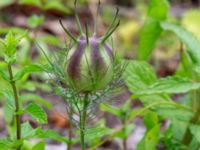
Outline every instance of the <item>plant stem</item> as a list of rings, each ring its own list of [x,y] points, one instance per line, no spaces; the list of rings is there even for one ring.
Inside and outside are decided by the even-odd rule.
[[[127,143],[126,145],[127,139],[125,139],[127,138],[123,139],[123,150],[127,150]]]
[[[123,132],[126,133],[126,127],[127,123],[126,120],[127,116],[126,118],[127,114],[125,111],[124,116],[124,118],[122,120]],[[127,137],[125,137],[122,142],[123,146],[123,150],[127,150]]]
[[[85,93],[85,95],[83,103],[83,108],[81,112],[80,113],[80,119],[79,123],[80,131],[80,136],[81,150],[85,150],[85,125],[87,114],[87,108],[89,103],[88,98],[88,93]]]
[[[73,112],[72,108],[70,108],[69,117],[69,127],[68,134],[69,142],[67,146],[67,150],[71,150],[72,144],[72,135],[73,137],[72,133],[73,135],[72,128],[73,130],[72,122],[72,118]]]
[[[20,106],[19,105],[19,100],[17,92],[16,84],[14,80],[13,82],[13,75],[12,68],[10,64],[8,64],[8,70],[10,78],[10,84],[11,84],[14,96],[15,104],[16,109],[15,107],[15,112],[16,128],[16,134],[17,140],[20,140],[21,138],[21,117],[19,113]],[[16,149],[19,150],[21,149],[20,146]]]

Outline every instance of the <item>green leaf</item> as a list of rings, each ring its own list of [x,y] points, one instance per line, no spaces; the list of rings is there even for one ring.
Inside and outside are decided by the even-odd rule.
[[[199,89],[200,87],[200,83],[195,82],[187,78],[175,76],[172,76],[164,78],[158,80],[151,85],[147,88],[140,91],[136,91],[135,94],[138,95],[147,95],[156,94],[160,94],[164,93],[171,94],[185,93],[192,90]]]
[[[23,145],[22,145],[20,150],[31,150],[33,146],[33,143],[29,142],[31,141],[25,140],[23,141]]]
[[[148,15],[149,17],[156,18],[158,20],[165,20],[167,16],[167,14],[169,10],[169,4],[167,0],[151,0],[150,6],[148,12],[149,10]]]
[[[21,28],[14,26],[16,27],[6,27],[0,28],[0,34],[6,34],[11,30],[14,32],[12,33],[16,33],[21,35],[27,31],[23,28]],[[1,39],[0,41],[1,43]]]
[[[44,23],[44,16],[42,16],[32,15],[32,16],[28,18],[28,26],[31,28],[36,28]]]
[[[136,93],[144,90],[151,85],[157,80],[156,75],[154,70],[150,65],[143,61],[129,61],[128,66],[127,66],[123,76],[126,84],[131,92],[134,93]],[[157,95],[151,95],[143,96],[139,95],[141,100],[145,106],[151,104],[153,100],[153,102],[159,102],[165,100],[170,100],[169,96],[164,94],[161,94]],[[134,99],[136,95],[133,95],[133,97]]]
[[[85,134],[87,138],[88,142],[89,141],[93,139],[100,138],[111,133],[112,131],[113,130],[105,127],[100,127],[96,126],[98,127],[89,128],[87,129]]]
[[[160,107],[159,109],[158,107],[156,111],[158,115],[163,117],[163,118],[172,120],[174,119],[187,122],[192,118],[193,113],[190,111],[186,111],[184,108],[184,110],[179,108],[178,110],[176,107]]]
[[[4,139],[0,139],[0,150],[10,150],[17,147],[23,143],[23,141],[22,140],[18,140]]]
[[[46,143],[42,141],[40,142],[39,142],[35,145],[34,146],[32,149],[33,150],[45,150],[45,145]]]
[[[14,54],[11,56],[6,55],[5,54],[4,59],[7,64],[14,64],[16,61],[16,54]]]
[[[0,139],[0,150],[10,150],[10,147],[12,147],[12,142],[13,144],[12,140],[4,139]]]
[[[13,34],[12,30],[10,30],[7,34],[3,43],[1,41],[1,44],[3,44],[3,49],[7,57],[12,57],[16,52],[16,48],[19,41],[20,40],[16,38]]]
[[[45,36],[41,36],[36,39],[39,41],[43,41],[45,43],[56,46],[60,46],[60,42],[59,38],[52,35],[43,35]]]
[[[19,3],[23,5],[28,5],[40,7],[42,6],[41,0],[19,0]]]
[[[133,131],[135,127],[135,125],[133,124],[129,124],[127,125],[114,135],[119,138],[124,139],[128,138]]]
[[[136,150],[155,150],[158,143],[159,139],[160,125],[158,124],[154,126],[154,127],[147,131],[147,132],[143,138],[139,143],[137,146]]]
[[[49,109],[53,108],[52,107],[52,104],[46,100],[42,98],[42,97],[35,94],[29,93],[25,94],[24,94],[20,96],[21,101],[24,102],[30,101],[34,102],[38,104],[40,104],[48,108]]]
[[[148,59],[151,52],[154,47],[157,40],[159,38],[162,31],[162,29],[160,26],[159,22],[165,20],[169,9],[169,5],[167,0],[151,0],[151,1],[147,18],[141,31],[139,43],[139,51],[138,56],[140,60],[146,60]]]
[[[185,11],[181,19],[181,22],[184,27],[188,29],[187,30],[191,32],[196,36],[197,36],[198,39],[200,39],[200,33],[199,29],[200,23],[196,18],[200,18],[200,13],[199,9],[188,9],[190,10]]]
[[[9,124],[10,123],[14,120],[13,119],[15,108],[15,103],[12,91],[8,90],[3,90],[0,92],[4,97],[5,98],[3,110],[5,115],[4,117],[6,122],[7,123]]]
[[[183,50],[182,49],[180,56],[181,54],[181,62],[178,67],[176,71],[176,75],[190,78],[192,79],[194,76],[194,69],[195,65],[194,65],[190,56],[188,52],[189,51]]]
[[[162,21],[161,26],[164,30],[168,30],[174,32],[187,47],[188,47],[188,51],[194,63],[196,63],[200,64],[200,43],[197,39],[193,34],[189,32],[185,29],[177,25],[167,22],[163,22]]]
[[[196,125],[192,124],[191,126],[190,124],[190,129],[191,133],[192,133],[199,143],[200,143],[200,126],[198,125]]]
[[[71,9],[70,11],[69,7],[65,6],[63,3],[56,0],[51,0],[47,2],[44,7],[45,10],[50,10],[51,9],[56,10],[67,13],[67,14],[71,13]]]
[[[15,82],[17,80],[21,80],[19,79],[23,78],[24,75],[29,74],[35,72],[39,72],[43,71],[43,67],[41,65],[35,64],[30,64],[32,65],[28,65],[23,68],[17,73],[16,74],[14,77]]]
[[[37,131],[35,135],[35,137],[40,138],[47,139],[51,139],[57,141],[63,142],[67,144],[68,142],[69,144],[69,142],[68,138],[62,136],[57,133],[56,131],[52,130],[44,130],[41,129],[37,130]]]
[[[128,65],[124,73],[124,79],[126,84],[131,92],[134,92],[139,91],[145,89],[150,85],[156,81],[156,75],[154,70],[150,65],[143,61],[129,61]]]
[[[106,103],[102,103],[100,106],[102,111],[108,112],[118,117],[121,117],[122,114],[120,108],[115,107],[107,104]]]
[[[48,122],[47,119],[47,115],[43,109],[37,105],[33,103],[30,104],[26,107],[25,112],[27,112],[32,118],[33,116],[33,120],[34,119],[39,123],[44,124]]]
[[[4,80],[9,81],[9,78],[7,74],[4,70],[4,68],[0,68],[0,75]]]
[[[152,128],[157,124],[159,123],[158,119],[158,115],[154,112],[150,111],[146,113],[144,117],[144,123],[148,130]]]
[[[152,18],[148,18],[145,22],[145,23],[141,31],[141,32],[140,36],[139,41],[138,56],[139,60],[147,60],[149,57],[152,51],[155,46],[156,42],[160,36],[160,35],[162,31],[162,30],[159,24],[159,21],[156,20]]]
[[[112,133],[114,131],[111,129],[106,127],[105,124],[105,120],[100,120],[95,127],[91,127],[86,129],[85,135],[87,143],[91,146],[95,145],[101,142],[102,138]]]
[[[173,134],[174,139],[176,139],[180,141],[181,141],[183,137],[185,132],[188,125],[188,122],[180,120],[174,119],[169,120],[171,121],[171,126]]]
[[[28,123],[30,122],[26,122],[21,125],[21,129],[22,133],[21,131],[22,137],[24,139],[26,139],[34,137],[36,130],[32,128],[32,126]]]

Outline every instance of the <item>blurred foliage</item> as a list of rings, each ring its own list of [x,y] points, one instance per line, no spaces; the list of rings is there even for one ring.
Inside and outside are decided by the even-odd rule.
[[[188,29],[188,31],[192,32],[200,41],[200,23],[197,18],[200,18],[200,10],[196,9],[191,9],[193,10],[189,10],[185,12],[182,18],[182,21],[181,22],[184,27]]]
[[[72,13],[71,7],[69,5],[73,4],[73,1],[71,0],[64,1],[60,0],[1,0],[0,4],[0,8],[11,5],[12,4],[17,4],[15,3],[22,5],[27,5],[39,8],[42,10],[55,10],[60,11],[64,13],[68,14]],[[82,2],[82,3],[85,1],[81,0],[80,3]]]

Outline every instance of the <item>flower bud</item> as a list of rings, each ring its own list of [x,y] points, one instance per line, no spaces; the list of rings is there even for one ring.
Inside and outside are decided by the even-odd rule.
[[[62,23],[60,19],[60,23],[64,30],[71,38],[75,44],[69,52],[67,57],[66,70],[66,76],[68,81],[67,81],[69,85],[70,86],[82,92],[89,92],[95,90],[99,90],[105,88],[109,83],[112,79],[114,70],[113,67],[113,52],[112,50],[106,42],[107,40],[119,25],[120,21],[118,19],[117,25],[116,22],[119,10],[117,8],[116,14],[112,22],[112,23],[107,32],[103,37],[99,38],[96,35],[97,24],[95,21],[94,28],[94,32],[93,36],[89,37],[87,23],[86,26],[86,34],[84,34],[81,26],[80,21],[76,13],[75,14],[77,23],[80,33],[80,35],[78,39],[72,35],[72,33],[66,29]],[[100,4],[100,0],[99,2],[98,9],[99,11]],[[75,2],[75,9],[76,7],[76,0]],[[97,12],[98,15],[98,11]]]
[[[69,80],[69,84],[75,88],[82,91],[89,91],[101,89],[105,87],[111,81],[113,74],[113,53],[111,49],[108,45],[108,44],[103,43],[102,44],[100,39],[95,36],[89,37],[87,42],[87,36],[81,36],[77,41],[77,42],[68,55],[68,59],[66,67],[66,73]]]

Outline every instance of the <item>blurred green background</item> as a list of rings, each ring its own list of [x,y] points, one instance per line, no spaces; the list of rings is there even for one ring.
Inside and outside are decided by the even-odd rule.
[[[35,62],[43,64],[47,62],[44,56],[37,46],[37,44],[41,46],[46,53],[50,55],[52,51],[65,47],[65,44],[69,43],[69,37],[64,32],[59,24],[58,19],[61,18],[66,27],[74,34],[78,36],[78,30],[75,23],[73,0],[0,0],[0,37],[3,38],[9,30],[13,30],[15,34],[21,35],[28,31],[28,33],[24,39],[20,43],[17,54],[17,64],[14,71],[18,70],[24,66]],[[115,14],[116,7],[119,7],[120,11],[119,16],[121,20],[121,25],[113,35],[115,50],[126,59],[136,59],[141,28],[148,12],[149,0],[101,0],[101,7],[97,30],[99,36],[103,35],[105,32]],[[45,107],[50,115],[49,116],[49,120],[51,128],[58,128],[61,130],[67,126],[67,122],[61,112],[65,110],[64,106],[61,110],[59,105],[52,110],[52,103],[54,106],[60,103],[59,98],[51,96],[51,89],[46,82],[47,77],[46,74],[35,74],[25,76],[22,81],[17,83],[20,90],[24,95],[21,99],[27,102],[30,101],[35,101]],[[153,64],[157,71],[159,76],[164,76],[173,74],[176,70],[179,59],[180,41],[173,34],[169,33],[162,33],[161,37],[157,43],[156,50],[153,51],[150,61]],[[170,11],[168,19],[175,23],[180,24],[196,35],[200,41],[200,17],[199,0],[170,0]],[[82,24],[89,23],[91,34],[93,30],[93,24],[98,2],[97,0],[78,0],[77,12],[80,18]],[[9,121],[10,116],[6,116],[7,120],[3,120],[3,111],[7,112],[0,107],[0,131],[0,135],[5,135],[5,121]],[[7,84],[0,77],[0,87],[6,88]],[[0,61],[0,69],[4,70],[6,66],[3,61]],[[0,60],[3,60],[3,54],[0,49]],[[0,102],[0,106],[6,101],[1,98]],[[41,95],[36,97],[35,93]],[[43,98],[47,99],[48,101],[44,100]]]

